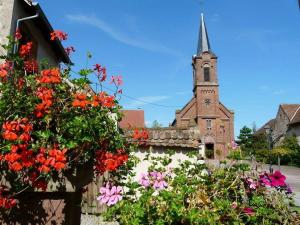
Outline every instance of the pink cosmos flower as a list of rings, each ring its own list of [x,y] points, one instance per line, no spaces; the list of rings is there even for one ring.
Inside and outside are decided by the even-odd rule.
[[[277,172],[276,170],[273,174],[269,175],[269,177],[271,181],[272,186],[276,187],[281,186],[286,186],[285,179],[286,181],[286,177],[282,174],[281,173],[281,172],[277,170]]]
[[[150,185],[150,181],[148,175],[148,173],[146,174],[143,173],[139,181],[139,184],[145,187],[149,187]]]
[[[100,196],[97,197],[97,200],[101,202],[102,204],[106,204],[108,206],[114,205],[118,202],[122,200],[122,187],[118,186],[112,186],[110,189],[110,185],[108,182],[105,187],[101,187],[99,190],[100,192]]]

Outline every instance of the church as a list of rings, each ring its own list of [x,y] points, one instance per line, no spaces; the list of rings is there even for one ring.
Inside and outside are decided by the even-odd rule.
[[[209,39],[208,34],[203,15],[202,13],[201,17],[198,43],[197,54],[192,57],[193,77],[193,96],[189,102],[181,109],[176,111],[174,120],[169,127],[161,128],[147,128],[149,135],[148,145],[160,151],[166,149],[183,150],[198,149],[200,154],[207,158],[223,158],[228,155],[229,145],[234,139],[234,112],[228,109],[225,105],[221,103],[219,93],[219,86],[217,68],[217,57],[212,50]],[[122,121],[122,124],[127,124],[126,119],[130,117],[130,114],[139,114],[144,113],[137,110],[126,110],[126,114]],[[137,127],[132,119],[129,127]],[[136,118],[139,116],[134,116],[130,118]],[[139,120],[139,125],[142,123]]]

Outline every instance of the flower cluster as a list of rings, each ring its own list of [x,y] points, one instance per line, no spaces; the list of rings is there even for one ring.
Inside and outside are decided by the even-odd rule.
[[[8,188],[6,186],[2,185],[0,188],[0,207],[2,208],[9,209],[16,205],[16,203],[17,203],[15,199],[7,197],[5,197],[5,193],[9,192],[8,191]]]
[[[283,187],[288,185],[285,182],[286,178],[280,171],[276,171],[272,174],[269,174],[265,173],[261,175],[260,176],[260,182],[264,185],[268,187]]]
[[[115,154],[113,153],[101,150],[97,151],[96,154],[96,169],[98,173],[102,174],[106,171],[114,171],[124,164],[128,159],[128,155],[123,151],[125,150],[120,149]]]
[[[24,61],[24,69],[27,73],[32,74],[37,73],[38,71],[38,65],[37,61],[32,59],[33,60],[30,60]]]
[[[5,79],[7,78],[8,74],[8,72],[11,68],[10,64],[8,62],[4,62],[6,63],[0,64],[0,78]]]
[[[60,30],[57,30],[53,31],[50,35],[50,40],[54,41],[55,40],[57,39],[61,41],[63,40],[67,40],[68,36],[68,34]]]
[[[142,128],[144,129],[136,129],[138,128],[134,129],[132,139],[133,137],[133,140],[137,142],[140,145],[146,145],[147,143],[147,141],[149,137],[149,133],[146,129]]]
[[[30,54],[32,50],[33,43],[31,42],[27,42],[27,43],[20,46],[20,48],[19,53],[20,57],[24,58],[30,55]]]
[[[98,95],[94,95],[90,97],[89,97],[84,93],[77,93],[74,95],[74,99],[72,103],[73,106],[76,107],[82,108],[84,109],[88,107],[88,106],[95,107],[101,106],[107,108],[113,108],[115,105],[115,97],[113,96],[111,96],[104,92],[100,92]]]
[[[107,77],[106,68],[104,67],[99,64],[95,64],[94,67],[94,71],[98,72],[97,73],[98,80],[101,82],[104,82],[105,81]]]
[[[51,169],[52,168],[58,171],[65,168],[66,166],[66,162],[67,160],[65,155],[67,151],[67,149],[60,150],[56,148],[51,149],[47,151],[45,148],[41,148],[39,153],[36,158],[37,158],[37,162],[41,165],[38,168],[39,171],[45,173],[49,173]]]
[[[65,50],[67,54],[68,55],[69,55],[73,52],[75,52],[75,48],[72,46],[68,46],[70,47],[65,48]]]
[[[108,206],[110,206],[114,205],[118,202],[122,200],[122,187],[118,186],[111,186],[109,182],[107,182],[107,184],[99,189],[100,194],[97,198],[98,201],[100,201],[100,203],[105,204]]]
[[[168,187],[168,184],[165,179],[166,177],[166,173],[162,172],[158,172],[154,171],[149,173],[143,174],[141,176],[141,180],[140,178],[139,184],[145,187],[150,187],[151,185],[154,189],[158,190],[162,190]]]
[[[30,139],[30,132],[31,132],[33,128],[31,124],[28,122],[28,118],[24,118],[20,119],[12,121],[6,121],[2,126],[3,130],[2,137],[6,140],[10,141],[14,141],[18,140],[24,142],[28,142]]]
[[[50,69],[46,69],[42,71],[41,72],[41,76],[37,78],[37,81],[41,82],[39,83],[50,84],[56,84],[61,83],[62,80],[61,79],[60,72],[58,68],[54,68]]]
[[[37,118],[39,118],[43,117],[45,113],[49,113],[49,108],[52,106],[53,102],[53,90],[49,88],[45,87],[39,87],[36,92],[36,96],[41,100],[42,100],[42,102],[36,105],[35,110],[35,112],[34,112]]]

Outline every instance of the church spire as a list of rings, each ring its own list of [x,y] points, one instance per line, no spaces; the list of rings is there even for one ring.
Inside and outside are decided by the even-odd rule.
[[[201,53],[205,52],[210,51],[210,45],[207,30],[205,24],[203,13],[201,13],[201,18],[200,27],[198,43],[197,55],[199,56]]]

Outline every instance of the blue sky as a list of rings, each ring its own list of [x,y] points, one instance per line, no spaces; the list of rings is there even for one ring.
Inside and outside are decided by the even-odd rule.
[[[167,126],[172,121],[175,115],[175,110],[181,108],[192,96],[192,79],[191,58],[196,52],[200,13],[204,12],[212,49],[218,57],[218,72],[220,87],[220,99],[229,108],[235,110],[235,124],[236,136],[243,125],[252,126],[253,121],[260,126],[269,119],[275,116],[280,103],[300,103],[299,87],[300,83],[300,12],[297,5],[297,0],[244,0],[142,0],[90,0],[86,1],[78,0],[39,0],[41,5],[54,28],[64,30],[69,34],[70,38],[65,45],[73,45],[77,49],[72,58],[77,68],[86,66],[86,52],[90,51],[94,56],[88,65],[98,63],[106,66],[110,75],[122,75],[124,80],[123,93],[142,101],[137,101],[123,96],[120,103],[126,108],[135,109],[140,108],[145,110],[146,121],[150,125],[155,119]],[[145,102],[163,105],[168,107],[146,104]]]

